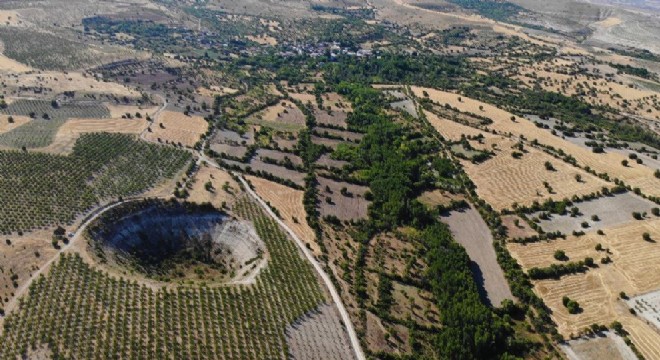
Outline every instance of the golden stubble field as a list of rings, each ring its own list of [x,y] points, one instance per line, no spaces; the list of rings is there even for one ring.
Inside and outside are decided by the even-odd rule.
[[[541,203],[549,198],[560,200],[599,191],[608,183],[580,169],[567,164],[541,151],[529,146],[524,147],[525,152],[520,159],[513,158],[512,153],[517,150],[513,148],[516,142],[503,136],[495,135],[448,120],[439,117],[429,112],[425,112],[427,118],[442,136],[450,140],[459,140],[462,135],[476,136],[480,134],[484,136],[483,144],[473,143],[474,148],[495,152],[495,156],[485,162],[477,164],[467,161],[462,161],[465,170],[477,187],[478,194],[493,207],[498,210],[509,208],[515,203],[522,205],[530,205],[535,201]],[[555,170],[551,172],[545,168],[545,162],[550,162]],[[551,194],[545,186],[546,182],[553,190]],[[576,174],[581,177],[580,183],[576,179]]]
[[[306,213],[303,204],[303,200],[304,192],[260,178],[252,176],[244,176],[254,186],[254,190],[258,196],[278,210],[282,220],[303,242],[308,245],[315,255],[320,255],[321,251],[317,244],[315,234],[312,228],[306,223]]]
[[[604,236],[593,232],[580,237],[569,236],[566,240],[557,240],[524,245],[513,243],[508,243],[508,249],[525,270],[535,267],[544,267],[559,262],[553,258],[555,250],[564,250],[570,261],[582,260],[586,257],[592,257],[599,266],[584,273],[566,276],[558,280],[545,280],[535,281],[535,291],[553,311],[552,315],[561,334],[565,336],[576,335],[583,329],[594,323],[608,325],[616,320],[622,323],[631,336],[633,341],[647,358],[660,358],[660,333],[638,317],[632,315],[619,295],[622,291],[631,297],[660,289],[660,244],[643,240],[642,233],[649,233],[652,239],[660,239],[660,218],[652,218],[640,221],[633,220],[626,224],[604,230]],[[583,311],[577,314],[569,314],[561,302],[564,295],[578,302]],[[600,259],[608,255],[613,261],[609,264],[601,264]],[[605,251],[595,251],[596,244],[601,244]]]
[[[187,147],[193,147],[199,141],[201,136],[207,132],[208,124],[206,120],[200,116],[187,116],[182,113],[170,111],[163,111],[150,127],[150,131],[146,133],[146,139],[153,141],[161,141],[167,143],[180,144]]]
[[[620,162],[628,158],[623,155],[611,152],[603,154],[595,154],[589,149],[584,148],[552,135],[546,130],[538,128],[535,124],[528,120],[516,117],[516,122],[511,120],[512,114],[495,106],[453,93],[426,88],[412,86],[415,95],[420,98],[424,97],[424,90],[428,93],[430,99],[442,105],[449,104],[463,112],[468,112],[488,117],[494,121],[487,127],[501,134],[511,134],[514,138],[523,136],[528,140],[538,139],[539,143],[563,150],[574,157],[580,165],[589,167],[600,173],[608,173],[610,177],[622,180],[628,185],[640,188],[646,195],[660,196],[660,179],[655,178],[653,170],[646,166],[634,164],[627,167],[622,166]]]

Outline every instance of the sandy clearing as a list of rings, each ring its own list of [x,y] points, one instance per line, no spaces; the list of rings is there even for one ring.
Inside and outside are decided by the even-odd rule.
[[[176,144],[181,144],[187,147],[193,147],[199,141],[201,136],[206,133],[209,123],[200,116],[186,116],[185,114],[171,111],[163,111],[153,125],[150,126],[151,131],[146,133],[146,139],[153,141],[158,141],[159,139],[163,142],[168,142]]]
[[[0,134],[8,132],[18,127],[27,123],[31,120],[28,116],[12,116],[14,122],[12,123],[9,122],[9,116],[4,115],[0,115]]]
[[[293,230],[300,239],[304,239],[305,243],[311,248],[314,254],[318,256],[321,252],[315,240],[316,237],[313,229],[306,223],[306,213],[303,204],[303,191],[297,190],[260,178],[252,176],[244,176],[254,187],[255,191],[264,201],[268,202],[278,210],[284,223]]]
[[[627,158],[620,154],[612,153],[598,154],[555,136],[549,136],[547,131],[539,128],[532,122],[526,119],[517,118],[516,122],[511,121],[512,114],[495,106],[452,93],[429,88],[411,87],[417,97],[423,98],[423,91],[427,92],[432,100],[442,105],[447,103],[461,111],[484,115],[490,118],[495,122],[488,127],[504,134],[509,133],[516,137],[524,136],[528,140],[536,139],[543,144],[551,146],[557,149],[561,149],[575,157],[578,163],[583,166],[588,166],[600,173],[607,173],[613,178],[619,178],[629,185],[640,188],[646,195],[660,196],[660,179],[655,178],[651,169],[642,165],[625,167],[621,166],[621,161]],[[460,96],[462,101],[457,101]],[[483,106],[483,111],[478,107]]]
[[[514,299],[504,274],[497,261],[497,257],[493,245],[493,238],[489,228],[478,212],[473,207],[460,211],[454,211],[447,217],[440,219],[449,226],[456,241],[464,247],[469,257],[474,263],[470,264],[476,281],[479,286],[483,286],[489,301],[493,306],[499,306],[503,300],[507,299],[514,300]]]

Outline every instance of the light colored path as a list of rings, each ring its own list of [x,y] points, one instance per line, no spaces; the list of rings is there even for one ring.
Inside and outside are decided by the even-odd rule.
[[[233,174],[237,176],[245,188],[246,192],[256,200],[271,218],[279,224],[292,238],[304,254],[308,261],[310,261],[330,292],[331,296],[339,311],[340,315],[347,330],[353,349],[358,360],[365,360],[366,358],[359,343],[359,339],[354,328],[349,315],[340,297],[328,275],[323,270],[321,266],[311,253],[306,247],[304,243],[283,221],[279,219],[266,203],[251,189],[243,177],[238,174]],[[212,162],[206,161],[214,166],[218,166]]]

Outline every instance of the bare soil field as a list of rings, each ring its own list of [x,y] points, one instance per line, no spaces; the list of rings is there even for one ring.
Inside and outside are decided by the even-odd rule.
[[[287,179],[292,181],[298,185],[304,186],[304,179],[306,174],[277,165],[266,163],[260,160],[253,158],[249,164],[253,171],[262,171],[282,179]]]
[[[243,146],[235,146],[223,143],[214,143],[210,145],[210,149],[220,154],[225,154],[234,157],[243,157],[247,152],[247,147]]]
[[[632,165],[625,167],[621,165],[621,161],[627,159],[624,155],[614,153],[596,154],[590,150],[586,149],[555,136],[548,136],[546,130],[538,128],[535,124],[525,119],[519,119],[511,121],[512,114],[492,105],[451,93],[428,88],[411,87],[417,97],[423,98],[423,90],[428,93],[430,99],[440,104],[448,104],[465,112],[469,112],[486,116],[495,122],[488,127],[504,134],[510,133],[517,137],[523,136],[529,140],[537,139],[540,143],[551,146],[557,149],[561,149],[576,158],[578,164],[590,167],[599,173],[608,173],[611,177],[621,179],[628,185],[640,188],[646,195],[660,196],[660,179],[655,178],[651,169],[642,165]],[[481,105],[484,110],[479,110]],[[461,101],[457,100],[461,96]]]
[[[598,266],[580,274],[564,276],[559,280],[552,279],[535,281],[535,290],[543,299],[553,312],[552,317],[558,325],[559,332],[565,336],[576,335],[583,329],[594,323],[609,324],[615,320],[620,321],[631,335],[633,341],[647,358],[658,358],[660,354],[660,334],[638,317],[631,315],[626,304],[619,297],[620,291],[632,297],[641,294],[645,294],[658,289],[660,269],[660,248],[654,240],[660,238],[660,219],[651,219],[606,229],[603,236],[592,232],[580,237],[569,236],[566,240],[557,240],[524,245],[512,243],[507,245],[511,253],[525,270],[537,266],[546,266],[560,262],[553,258],[556,250],[563,250],[571,261],[581,260],[588,256],[593,258]],[[569,314],[562,302],[564,295],[578,302],[582,311],[577,314]],[[600,259],[607,256],[613,261],[609,264],[600,264]],[[642,233],[650,233],[652,242],[643,240]],[[596,244],[601,244],[604,251],[595,250]]]
[[[242,193],[239,184],[235,182],[228,172],[208,165],[202,165],[192,180],[192,186],[189,190],[189,194],[188,201],[199,203],[209,202],[219,209],[222,208],[222,204],[224,203],[231,207],[238,195]],[[210,182],[212,186],[211,191],[206,189],[206,184]]]
[[[336,309],[334,305],[324,304],[313,311],[298,319],[292,324],[289,325],[285,331],[291,359],[300,360],[324,359],[333,360],[344,360],[355,359],[354,353],[350,346],[348,335],[343,325]]]
[[[489,228],[478,212],[474,208],[470,207],[471,208],[459,211],[452,211],[450,215],[441,219],[445,223],[449,226],[453,235],[457,242],[464,246],[472,262],[471,267],[477,284],[485,291],[485,295],[489,302],[494,306],[499,306],[503,300],[507,299],[514,300],[507,281],[497,261],[497,257],[493,244],[493,238]]]
[[[366,218],[369,202],[364,198],[364,194],[369,190],[368,187],[339,182],[322,177],[318,178],[319,184],[320,210],[322,216],[334,215],[341,220],[356,220]],[[342,195],[342,188],[346,188],[346,195]],[[330,202],[326,201],[330,198]]]
[[[631,349],[627,346],[622,338],[611,332],[606,332],[593,337],[581,338],[569,341],[567,344],[560,344],[560,346],[565,353],[569,360],[600,360],[604,359],[619,360],[635,360],[638,358]]]
[[[279,161],[287,161],[287,159],[294,165],[299,166],[303,165],[303,161],[301,158],[294,154],[273,150],[265,149],[260,149],[256,151],[256,156],[261,159],[267,158]]]
[[[60,127],[55,135],[52,143],[46,147],[35,149],[37,151],[63,155],[67,155],[73,152],[74,145],[77,140],[82,134],[100,132],[134,134],[139,134],[148,127],[148,122],[143,119],[69,119]]]
[[[181,144],[187,147],[193,147],[199,141],[201,136],[208,130],[208,123],[200,116],[187,116],[182,113],[168,111],[164,111],[150,128],[152,130],[146,134],[147,138],[153,141],[158,140],[166,143]]]
[[[322,254],[316,242],[314,230],[310,228],[306,221],[306,213],[303,204],[303,191],[297,190],[260,178],[252,176],[246,176],[246,178],[254,187],[254,189],[258,196],[278,210],[283,222],[301,239],[311,248],[315,255]]]
[[[358,142],[362,139],[364,135],[360,133],[348,131],[326,128],[317,127],[313,129],[320,134],[324,136],[331,136],[340,137],[347,141]]]
[[[435,190],[431,191],[427,191],[421,194],[418,198],[420,202],[430,208],[435,208],[438,206],[446,206],[450,205],[453,200],[466,200],[463,196],[459,195],[455,195],[441,190]]]
[[[588,231],[594,231],[613,227],[636,221],[632,215],[633,212],[646,213],[650,213],[652,208],[657,207],[654,203],[629,192],[607,197],[603,197],[590,201],[580,203],[573,205],[580,210],[580,215],[573,217],[569,214],[563,215],[552,214],[548,220],[540,220],[539,224],[544,231],[549,232],[560,231],[564,233],[570,233],[574,231],[587,230],[580,225],[585,221],[589,224]],[[600,219],[595,222],[591,217],[595,215]]]
[[[224,143],[232,145],[254,145],[254,134],[250,131],[249,131],[242,135],[236,132],[229,130],[219,130],[211,141],[211,143]]]
[[[660,316],[658,312],[660,307],[660,291],[653,292],[633,297],[625,301],[629,307],[635,310],[638,315],[645,319],[648,323],[653,325],[658,330],[660,330]]]
[[[316,163],[318,166],[331,168],[342,169],[345,165],[349,165],[350,163],[346,161],[332,159],[328,154],[324,154],[318,159]]]
[[[313,135],[312,134],[311,139],[314,144],[327,146],[333,149],[336,149],[339,144],[346,143],[345,141],[327,138],[320,137]]]
[[[323,125],[335,126],[339,126],[345,128],[348,126],[346,120],[348,116],[347,112],[341,111],[331,111],[329,114],[328,111],[316,109],[315,111],[315,115],[317,123]]]

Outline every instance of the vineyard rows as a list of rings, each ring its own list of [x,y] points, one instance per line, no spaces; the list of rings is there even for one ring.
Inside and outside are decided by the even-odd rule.
[[[0,233],[5,234],[71,222],[77,215],[103,200],[121,196],[126,196],[142,193],[164,178],[170,178],[190,160],[190,154],[183,151],[136,141],[132,136],[120,134],[97,134],[84,134],[77,142],[71,155],[64,156],[16,151],[0,151],[0,203],[4,204],[4,208],[0,215]]]
[[[254,221],[258,234],[264,239],[271,257],[268,267],[259,275],[256,285],[166,289],[153,290],[136,282],[110,276],[85,264],[78,254],[63,254],[47,276],[41,276],[31,285],[28,297],[21,299],[19,309],[7,317],[4,330],[0,337],[0,359],[16,359],[32,348],[47,345],[55,355],[83,359],[287,359],[289,355],[285,333],[286,327],[304,314],[316,308],[323,300],[324,296],[311,268],[300,255],[293,242],[288,239],[275,222],[263,214],[257,205],[247,200],[241,200],[236,207],[238,215]]]
[[[110,110],[100,103],[80,102],[63,103],[55,108],[50,101],[44,100],[30,100],[20,99],[10,104],[6,109],[0,111],[3,115],[13,115],[30,116],[35,119],[6,133],[0,135],[0,146],[4,146],[14,148],[36,148],[48,146],[52,141],[59,128],[65,123],[67,119],[76,118],[106,118],[110,117]],[[47,118],[43,117],[47,114]]]

